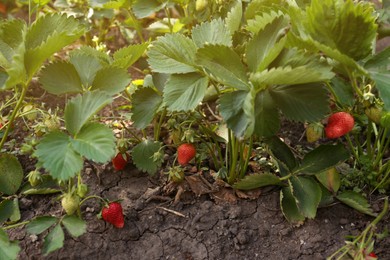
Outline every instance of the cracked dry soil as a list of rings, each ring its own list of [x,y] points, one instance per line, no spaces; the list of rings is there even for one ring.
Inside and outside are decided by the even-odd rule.
[[[274,190],[265,191],[255,200],[238,199],[235,203],[222,202],[207,195],[196,197],[190,192],[184,193],[179,203],[173,204],[173,198],[166,195],[157,180],[137,171],[131,164],[126,170],[120,173],[107,169],[98,176],[92,169],[87,167],[84,176],[85,180],[91,188],[91,194],[96,194],[112,200],[121,198],[125,216],[125,225],[123,229],[117,229],[96,217],[101,207],[97,200],[90,200],[82,205],[83,218],[87,221],[87,233],[75,239],[66,234],[64,247],[46,256],[41,255],[43,237],[27,234],[24,227],[9,231],[11,239],[18,239],[22,248],[19,259],[134,259],[138,260],[171,259],[197,260],[208,259],[324,259],[344,244],[345,235],[357,234],[373,219],[340,204],[320,209],[315,220],[307,220],[301,227],[294,227],[285,220],[279,208],[279,193]],[[34,195],[21,200],[22,220],[30,219],[37,215],[62,215],[61,208],[55,197]],[[390,244],[390,238],[377,242],[375,250],[380,259],[390,259],[390,254],[387,250]],[[379,230],[389,225],[389,215],[381,223]],[[375,202],[373,208],[380,212],[380,202]]]

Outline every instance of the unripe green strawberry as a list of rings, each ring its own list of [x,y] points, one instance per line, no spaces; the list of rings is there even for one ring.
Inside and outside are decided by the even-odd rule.
[[[40,172],[36,170],[29,172],[29,174],[27,176],[29,182],[32,187],[33,185],[33,187],[41,183],[42,181],[42,177]]]
[[[24,116],[30,121],[34,121],[37,117],[37,111],[34,107],[33,105],[29,104],[28,104],[24,106],[22,110],[23,114],[25,114]]]
[[[188,164],[190,160],[191,160],[195,157],[196,153],[196,150],[193,144],[188,143],[184,143],[179,146],[177,150],[177,158],[180,165],[184,165]]]
[[[79,207],[80,199],[78,195],[70,193],[68,193],[64,195],[61,201],[61,204],[67,215],[72,215],[77,211]]]
[[[198,12],[203,10],[207,7],[208,3],[208,0],[196,0],[195,8]]]
[[[390,112],[387,112],[383,113],[381,117],[380,124],[381,126],[386,128],[390,128]]]
[[[103,207],[101,215],[102,215],[103,220],[114,225],[117,228],[123,228],[124,226],[124,221],[123,210],[121,204],[117,202],[112,202],[105,206]]]
[[[381,108],[377,106],[372,106],[365,109],[365,113],[370,120],[377,124],[379,124],[381,119],[382,113],[382,108]]]
[[[58,118],[53,116],[54,117],[49,117],[44,120],[44,124],[47,128],[49,131],[53,131],[59,129],[60,127],[60,122]]]
[[[174,181],[172,182],[178,183],[182,182],[184,179],[185,174],[184,173],[183,169],[180,167],[176,166],[172,168],[171,168],[169,172],[168,171],[168,176],[169,180]]]
[[[306,137],[308,142],[310,143],[315,142],[321,138],[323,134],[323,128],[322,124],[316,123],[312,123],[308,125],[306,129]]]
[[[331,115],[328,120],[328,123],[325,129],[326,137],[332,139],[340,137],[346,134],[352,130],[354,126],[354,119],[352,115],[346,112],[338,112]]]

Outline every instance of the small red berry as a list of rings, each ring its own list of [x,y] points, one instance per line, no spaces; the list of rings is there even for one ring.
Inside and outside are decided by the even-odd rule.
[[[373,252],[372,252],[367,256],[374,258],[378,258],[376,254]]]
[[[112,202],[108,204],[108,207],[103,207],[102,212],[102,218],[107,222],[112,224],[117,228],[123,228],[124,226],[124,221],[123,210],[121,204],[117,202]]]
[[[329,117],[327,127],[326,125],[325,131],[326,137],[332,139],[340,137],[346,134],[352,130],[354,126],[354,119],[352,115],[346,112],[338,112],[333,114]]]
[[[112,159],[112,163],[115,170],[118,171],[123,170],[127,164],[129,160],[129,155],[126,153],[119,153]]]
[[[177,158],[180,165],[185,165],[196,156],[196,150],[193,144],[188,143],[184,143],[179,146],[177,150]]]

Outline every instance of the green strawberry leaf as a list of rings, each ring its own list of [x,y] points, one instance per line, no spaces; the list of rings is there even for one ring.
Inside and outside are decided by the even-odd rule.
[[[33,234],[39,235],[40,234],[48,229],[52,226],[57,222],[57,218],[56,217],[46,216],[39,216],[41,217],[37,217],[29,223],[27,224],[26,228],[28,233]]]
[[[279,112],[277,108],[268,91],[260,91],[256,96],[254,103],[254,116],[255,123],[254,130],[254,134],[261,137],[269,137],[274,135],[279,130],[280,126]]]
[[[319,173],[315,175],[318,181],[328,190],[334,194],[338,191],[341,185],[341,182],[340,175],[336,168],[334,167]]]
[[[241,0],[237,1],[236,1],[234,5],[227,14],[225,21],[226,26],[228,29],[230,33],[230,35],[232,35],[237,31],[238,31],[240,27],[243,14],[243,8]]]
[[[261,71],[267,68],[276,57],[277,57],[284,47],[287,37],[286,39],[285,35],[287,31],[288,21],[284,16],[280,16],[276,18],[262,29],[248,42],[247,46],[246,55],[249,68],[252,72]]]
[[[54,251],[59,249],[63,247],[64,239],[64,233],[62,228],[59,224],[55,226],[45,238],[43,243],[43,247],[42,251],[45,256]]]
[[[4,223],[6,221],[10,218],[13,213],[14,207],[13,202],[14,201],[10,199],[6,199],[0,202],[0,224]]]
[[[275,11],[271,9],[271,10],[267,12],[263,12],[257,15],[250,19],[248,19],[246,29],[250,32],[254,34],[254,35],[259,33],[262,30],[268,25],[272,24],[275,20],[279,20],[280,18],[285,16],[285,15],[281,10]],[[248,8],[246,11],[248,12]]]
[[[192,38],[197,47],[202,48],[205,44],[220,45],[224,45],[230,47],[232,46],[232,40],[230,32],[221,19],[215,19],[209,22],[205,22],[197,26],[192,29]]]
[[[390,73],[386,72],[380,73],[382,72],[378,72],[370,71],[370,74],[371,78],[376,82],[375,86],[378,90],[379,91],[379,95],[382,100],[383,101],[385,110],[390,111],[390,89],[388,84],[390,80]]]
[[[147,127],[151,123],[160,107],[162,103],[162,97],[155,92],[152,88],[139,88],[132,96],[132,102],[133,106],[132,109],[132,113],[133,113],[131,118],[134,123],[134,127],[139,129],[143,129]]]
[[[334,77],[331,81],[332,87],[333,92],[334,92],[338,102],[342,104],[346,107],[352,107],[354,102],[355,102],[354,92],[352,86],[346,81],[338,77]]]
[[[197,56],[196,63],[204,67],[207,74],[213,79],[227,86],[242,90],[248,90],[249,86],[246,69],[244,65],[242,64],[240,56],[230,48],[226,46],[222,45],[205,45],[203,48],[199,49],[195,56]]]
[[[288,119],[303,122],[307,121],[311,122],[315,122],[322,119],[329,112],[328,99],[328,92],[322,83],[312,83],[309,84],[273,86],[268,89],[271,96],[274,101],[282,111],[283,113]]]
[[[350,154],[341,143],[336,145],[321,145],[316,148],[305,155],[300,166],[296,171],[302,172],[307,175],[310,175],[319,173],[333,167],[337,164],[349,158]]]
[[[97,74],[94,79],[92,86],[91,91],[96,90],[104,91],[110,95],[114,95],[120,92],[125,90],[125,88],[129,85],[131,80],[130,76],[125,69],[114,67],[105,67],[97,72]]]
[[[167,82],[165,86],[163,98],[164,98],[164,103],[170,111],[189,111],[195,109],[199,104],[202,100],[205,94],[208,84],[208,78],[201,75],[197,73],[191,73],[187,74],[177,74],[171,75]]]
[[[80,172],[83,166],[83,160],[81,156],[74,150],[71,144],[71,138],[64,133],[55,131],[45,135],[37,146],[35,153],[39,161],[48,172],[56,179],[63,180],[67,180],[75,176],[79,172]]]
[[[87,226],[85,221],[81,219],[74,215],[68,215],[63,218],[62,223],[68,232],[74,237],[78,237],[80,236],[86,232],[86,228]]]
[[[14,223],[15,222],[19,221],[21,217],[20,209],[19,206],[19,202],[18,198],[14,198],[12,202],[12,212],[11,216],[9,216],[10,221]]]
[[[334,0],[313,0],[310,5],[306,10],[307,15],[306,28],[314,39],[325,45],[338,50],[342,53],[356,60],[364,58],[371,53],[373,44],[376,37],[377,25],[375,21],[376,18],[373,6],[369,3],[361,2],[357,4],[352,1]]]
[[[279,137],[275,136],[273,136],[264,140],[267,145],[270,151],[273,158],[280,163],[281,163],[286,166],[289,171],[292,171],[298,164],[298,162],[291,150],[287,145],[286,143],[282,141]]]
[[[336,196],[336,198],[345,204],[355,209],[364,214],[371,216],[376,216],[366,198],[364,197],[360,194],[353,191],[345,191]]]
[[[270,173],[262,173],[258,174],[253,174],[245,176],[245,178],[239,181],[233,185],[233,188],[241,190],[249,190],[267,186],[272,185],[281,185],[282,183],[279,178],[275,175]]]
[[[115,52],[113,56],[114,60],[112,64],[112,66],[118,67],[120,68],[127,69],[131,66],[143,55],[147,48],[149,44],[150,43],[144,43],[136,45],[132,45],[122,48]]]
[[[10,241],[8,236],[6,232],[1,229],[0,230],[0,259],[5,260],[13,260],[18,258],[18,255],[21,250],[20,246],[18,241]]]
[[[11,65],[13,56],[15,54],[15,50],[21,45],[23,44],[23,34],[27,28],[25,22],[21,20],[14,19],[12,20],[4,20],[0,22],[0,66],[6,69]]]
[[[23,173],[23,169],[20,163],[17,158],[13,155],[5,153],[1,153],[0,156],[0,192],[8,195],[12,195],[16,193],[22,183],[24,175]]]
[[[318,183],[313,179],[308,177],[296,176],[292,176],[289,180],[289,182],[292,192],[293,197],[295,198],[300,213],[307,218],[314,219],[316,215],[317,209],[322,197],[321,193],[321,189]]]
[[[332,79],[334,75],[330,66],[324,65],[318,63],[317,65],[312,64],[303,66],[293,67],[289,66],[285,67],[280,67],[274,68],[260,72],[250,74],[250,80],[260,86],[265,85],[294,85],[325,81]]]
[[[196,46],[192,40],[188,38],[181,34],[166,34],[165,36],[159,37],[151,44],[148,53],[147,51],[149,65],[154,72],[174,74],[175,73],[186,73],[193,72],[197,71],[196,67],[195,58]]]
[[[73,65],[67,62],[60,61],[60,62],[51,63],[42,70],[40,74],[40,81],[42,88],[52,94],[59,95],[69,93],[78,93],[82,92],[82,83],[80,79],[79,75]]]
[[[133,11],[134,13],[139,19],[147,17],[152,14],[158,11],[163,8],[164,4],[157,0],[136,0],[132,5]]]
[[[78,95],[70,100],[67,104],[65,110],[65,124],[67,129],[71,134],[76,135],[87,121],[101,109],[106,105],[112,102],[112,98],[106,93],[102,91],[90,91],[92,92],[87,92],[82,95]]]
[[[105,163],[111,159],[115,155],[115,151],[116,145],[115,140],[116,140],[112,130],[106,126],[99,123],[91,123],[84,125],[80,131],[71,142],[74,149],[76,151],[81,155],[85,157],[90,160],[100,163]]]
[[[103,65],[101,61],[98,57],[93,55],[80,52],[75,52],[74,50],[71,54],[70,58],[70,62],[74,67],[77,72],[83,86],[86,89],[91,86],[95,77],[99,70],[103,68]]]
[[[162,143],[160,142],[148,140],[144,140],[135,146],[132,151],[132,155],[133,161],[137,168],[141,170],[142,171],[148,172],[150,175],[154,175],[157,171],[160,166],[161,166],[162,162],[161,160],[154,161],[153,155],[159,151],[162,145]]]
[[[79,23],[77,19],[71,16],[68,17],[66,14],[52,13],[54,14],[47,14],[37,19],[28,30],[26,36],[26,44],[25,63],[26,69],[30,78],[36,73],[45,60],[49,58],[53,54],[61,49],[65,46],[77,40],[84,32],[84,26]]]
[[[236,136],[241,137],[245,136],[245,134],[250,124],[254,122],[250,120],[251,118],[245,114],[243,107],[249,92],[240,90],[229,93],[222,94],[219,100],[219,105],[220,105],[219,109],[222,117],[228,128],[234,132]]]
[[[298,208],[297,203],[291,191],[291,187],[283,187],[280,192],[280,203],[282,212],[286,219],[291,223],[292,223],[299,225],[304,223],[305,217],[300,212]]]

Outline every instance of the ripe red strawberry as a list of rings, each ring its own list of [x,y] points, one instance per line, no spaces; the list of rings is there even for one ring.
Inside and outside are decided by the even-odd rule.
[[[115,170],[118,171],[123,170],[127,164],[129,160],[129,155],[126,153],[119,153],[112,159],[112,163]]]
[[[377,259],[378,258],[376,254],[373,252],[372,252],[367,256],[371,257],[367,259]]]
[[[352,130],[354,126],[354,119],[352,115],[346,112],[338,112],[331,115],[328,120],[328,123],[325,129],[326,137],[332,139],[340,137],[346,134]]]
[[[102,212],[102,218],[107,222],[112,224],[117,228],[123,228],[124,226],[124,221],[123,210],[121,204],[117,202],[112,202],[108,204],[108,208],[107,206],[103,207]]]
[[[188,143],[184,143],[179,146],[177,150],[177,158],[180,165],[186,165],[190,160],[194,158],[196,154],[196,150],[193,144]]]

